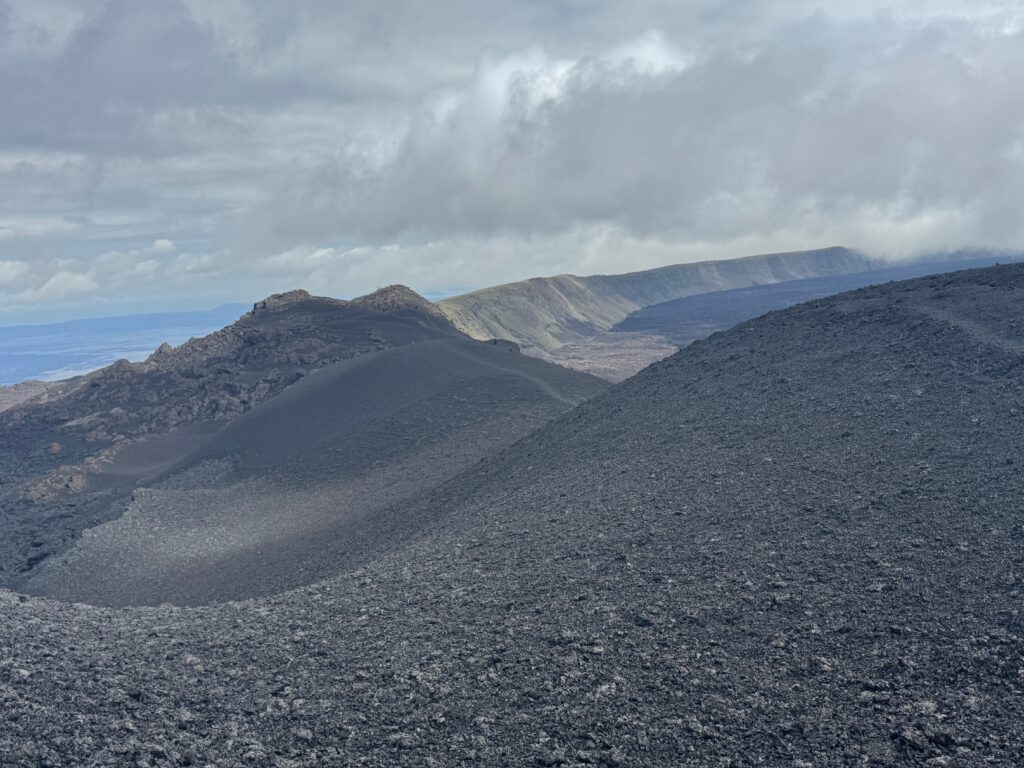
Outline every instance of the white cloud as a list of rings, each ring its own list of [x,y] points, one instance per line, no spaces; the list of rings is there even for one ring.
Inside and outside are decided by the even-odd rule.
[[[45,281],[40,287],[24,291],[17,297],[21,302],[28,304],[63,301],[86,294],[94,292],[99,286],[89,275],[68,271],[62,269]]]
[[[178,250],[172,240],[164,239],[157,239],[147,246],[140,248],[123,251],[108,251],[101,254],[96,258],[95,263],[116,268],[121,268],[152,256],[172,254]]]
[[[29,267],[25,262],[14,260],[5,260],[0,262],[0,287],[4,287],[14,285],[26,275],[29,273]]]
[[[667,42],[663,34],[656,30],[652,30],[641,37],[627,41],[615,47],[603,57],[612,68],[631,69],[639,74],[647,76],[657,76],[681,72],[691,63],[690,59]]]
[[[397,280],[425,290],[467,287],[549,272],[618,271],[674,261],[837,243],[895,255],[970,244],[1020,248],[1024,238],[1018,203],[1024,198],[1024,100],[1017,81],[1024,68],[1024,11],[1012,0],[799,0],[771,2],[570,2],[307,0],[300,12],[273,0],[141,2],[134,0],[0,0],[0,259],[25,267],[0,267],[2,312],[24,301],[81,306],[100,300],[134,301],[143,310],[157,297],[248,299],[292,284],[343,296]]]
[[[226,251],[216,253],[183,253],[176,256],[168,263],[165,272],[166,278],[176,283],[188,286],[199,280],[205,280],[223,275],[229,267],[245,269],[243,265],[233,264],[231,254]]]
[[[883,19],[866,26],[840,27],[818,17],[748,51],[718,50],[693,64],[657,33],[613,47],[610,52],[569,62],[532,49],[500,59],[484,58],[470,82],[423,106],[388,158],[350,146],[338,161],[275,200],[270,213],[285,236],[357,236],[381,242],[396,238],[554,234],[577,226],[611,224],[633,234],[688,242],[738,239],[748,233],[796,233],[824,226],[847,232],[870,211],[883,211],[886,229],[903,231],[890,248],[897,251],[929,221],[944,234],[921,239],[919,248],[944,238],[955,244],[1019,245],[1024,239],[1017,208],[1024,195],[1024,180],[1013,161],[1024,121],[1024,102],[1014,73],[1024,70],[1024,37],[993,42],[974,27],[959,23],[904,27]],[[372,153],[375,164],[352,160]],[[879,47],[874,37],[899,42]]]

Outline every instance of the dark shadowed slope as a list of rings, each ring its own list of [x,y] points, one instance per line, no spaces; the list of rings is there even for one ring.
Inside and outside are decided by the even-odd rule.
[[[431,304],[405,287],[393,286],[350,302],[314,297],[303,291],[276,295],[256,304],[251,312],[223,330],[173,349],[163,345],[144,363],[121,362],[92,374],[51,385],[37,398],[0,413],[0,578],[13,578],[52,553],[62,551],[79,531],[116,514],[114,503],[141,480],[159,474],[185,455],[200,439],[319,368],[360,355],[440,338],[466,338]]]
[[[1020,472],[1024,410],[1024,266],[966,272],[871,288],[774,313],[692,345],[401,509],[420,531],[337,578],[270,598],[198,609],[108,610],[0,596],[0,696],[8,719],[0,733],[0,762],[16,765],[63,764],[384,765],[1014,766],[1024,764],[1024,619],[1022,607],[1024,473]]]
[[[438,485],[608,386],[600,380],[519,354],[512,344],[446,338],[363,356],[320,370],[227,425],[149,487],[137,488],[124,516],[88,531],[65,557],[45,562],[20,588],[31,593],[99,604],[197,603],[249,597],[310,583],[364,560],[381,547],[393,548],[415,528],[382,515],[382,510]]]

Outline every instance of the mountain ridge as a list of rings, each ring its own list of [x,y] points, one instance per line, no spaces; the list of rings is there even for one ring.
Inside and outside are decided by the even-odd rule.
[[[179,442],[196,439],[276,395],[319,368],[356,356],[432,339],[467,337],[408,290],[386,291],[366,301],[345,302],[294,291],[269,297],[227,327],[174,348],[162,344],[145,362],[133,363],[123,360],[86,375],[48,385],[42,393],[0,413],[0,540],[3,544],[0,574],[9,577],[69,545],[78,532],[113,514],[112,500],[132,485],[128,476],[111,479],[109,468],[162,435],[181,434]],[[48,534],[37,537],[36,519],[44,519]]]
[[[571,275],[537,278],[482,289],[438,302],[440,308],[458,328],[473,338],[505,338],[517,342],[528,352],[546,353],[572,341],[577,341],[610,329],[640,307],[706,291],[827,274],[837,274],[868,270],[875,262],[849,248],[831,247],[823,249],[758,255],[735,259],[672,265],[633,273],[582,277]]]

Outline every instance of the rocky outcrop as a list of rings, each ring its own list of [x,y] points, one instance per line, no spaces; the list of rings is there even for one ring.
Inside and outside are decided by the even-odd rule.
[[[0,386],[0,412],[16,406],[42,394],[52,386],[46,382],[38,381],[27,381],[9,386]]]
[[[391,313],[417,312],[439,319],[446,318],[445,314],[434,304],[404,285],[392,285],[380,289],[364,296],[353,300],[352,305],[356,307]]]
[[[341,300],[318,297],[314,297],[306,291],[301,289],[275,294],[255,303],[250,313],[254,316],[266,311],[277,311],[286,310],[295,306],[315,301],[323,303],[328,301],[342,306],[345,302]]]

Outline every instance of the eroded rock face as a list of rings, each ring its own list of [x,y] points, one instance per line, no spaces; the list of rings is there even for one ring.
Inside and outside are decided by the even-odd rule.
[[[748,258],[676,265],[627,274],[586,276],[564,275],[534,279],[486,288],[440,301],[438,305],[456,326],[474,338],[505,338],[518,342],[528,353],[548,354],[569,343],[582,341],[601,335],[639,308],[685,296],[738,287],[824,275],[853,273],[870,269],[875,264],[865,256],[845,248],[828,248],[819,250],[754,256]]]
[[[168,342],[162,342],[146,361],[152,363],[157,363],[158,361],[174,351],[174,349]]]

